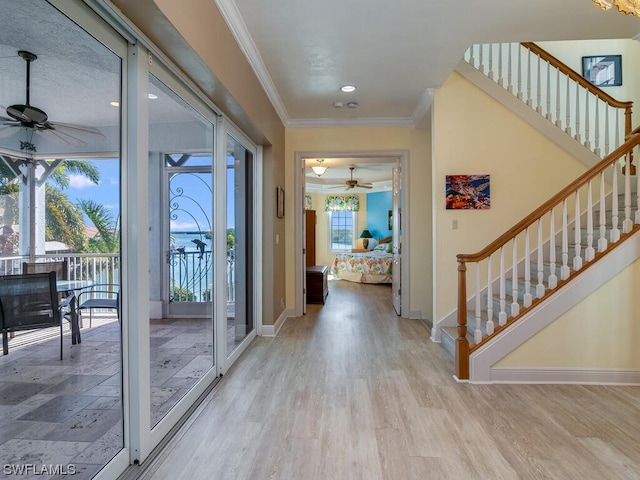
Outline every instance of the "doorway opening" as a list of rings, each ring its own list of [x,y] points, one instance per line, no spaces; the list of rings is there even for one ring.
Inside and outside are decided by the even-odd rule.
[[[306,284],[308,265],[326,265],[330,274],[338,274],[339,278],[366,283],[390,283],[392,288],[392,299],[398,315],[408,315],[409,296],[400,294],[408,291],[409,268],[407,243],[409,228],[408,202],[402,203],[402,199],[408,199],[408,151],[381,151],[347,152],[296,152],[295,229],[296,255],[296,316],[305,313],[308,289]],[[350,255],[363,257],[376,255],[389,257],[385,259],[376,259],[380,267],[362,274],[362,269],[349,279],[350,273],[340,271],[340,264],[353,263],[353,259],[343,259]],[[308,218],[315,216],[315,235],[308,235]],[[322,175],[312,172],[311,167],[320,164],[326,168]],[[371,264],[367,259],[358,258],[362,265]],[[308,242],[308,236],[316,241],[311,247]]]

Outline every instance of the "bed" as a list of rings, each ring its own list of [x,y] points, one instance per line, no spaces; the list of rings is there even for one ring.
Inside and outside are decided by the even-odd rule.
[[[354,282],[363,283],[392,283],[392,272],[393,254],[388,252],[389,249],[387,244],[381,244],[372,251],[364,253],[339,253],[334,260],[331,272],[335,277]]]

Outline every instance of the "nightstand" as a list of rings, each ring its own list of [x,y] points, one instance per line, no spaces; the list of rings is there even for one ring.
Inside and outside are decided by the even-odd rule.
[[[306,268],[306,279],[307,299],[307,303],[320,303],[324,304],[328,293],[328,274],[329,268],[326,266],[310,266]]]

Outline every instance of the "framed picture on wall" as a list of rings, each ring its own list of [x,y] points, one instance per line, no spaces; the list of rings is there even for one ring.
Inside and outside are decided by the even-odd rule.
[[[277,216],[277,218],[284,218],[285,214],[285,193],[283,188],[279,186],[276,189]]]
[[[473,210],[480,209],[490,209],[490,174],[483,175],[446,175],[445,196],[446,194],[446,209],[469,209]]]
[[[622,85],[621,55],[603,55],[599,56],[582,56],[582,74],[587,80],[598,87],[609,86],[618,86]]]

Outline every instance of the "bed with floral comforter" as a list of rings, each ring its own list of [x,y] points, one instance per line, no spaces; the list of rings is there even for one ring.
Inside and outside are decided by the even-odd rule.
[[[374,251],[363,253],[341,253],[336,256],[331,271],[332,275],[345,280],[362,283],[392,283],[392,270],[393,254],[384,251],[374,250]]]

